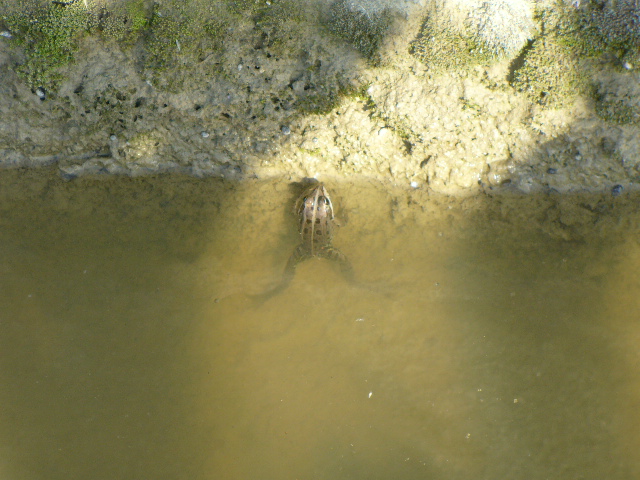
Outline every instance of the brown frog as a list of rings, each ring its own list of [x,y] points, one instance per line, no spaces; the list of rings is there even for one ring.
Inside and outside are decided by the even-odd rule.
[[[314,183],[305,190],[295,203],[295,213],[298,218],[301,242],[295,249],[289,258],[280,283],[274,288],[259,296],[264,300],[285,289],[294,277],[297,265],[304,260],[314,257],[326,258],[337,262],[340,266],[342,273],[348,281],[353,282],[354,278],[353,270],[350,263],[344,254],[332,246],[332,233],[335,225],[333,204],[324,185],[320,183]]]

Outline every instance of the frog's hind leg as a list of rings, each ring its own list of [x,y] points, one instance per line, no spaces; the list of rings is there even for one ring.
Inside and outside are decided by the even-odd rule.
[[[345,279],[351,283],[355,283],[355,277],[354,273],[353,268],[347,257],[341,252],[337,249],[331,246],[324,246],[318,253],[318,257],[325,258],[337,262]]]
[[[299,244],[294,250],[292,254],[291,254],[285,267],[280,285],[283,285],[283,289],[289,284],[295,275],[295,270],[298,264],[312,257],[310,253],[304,244]]]
[[[254,300],[259,304],[280,293],[287,288],[294,277],[297,265],[303,261],[312,257],[304,244],[298,245],[289,258],[280,281],[278,284],[269,290],[261,294],[253,296]]]

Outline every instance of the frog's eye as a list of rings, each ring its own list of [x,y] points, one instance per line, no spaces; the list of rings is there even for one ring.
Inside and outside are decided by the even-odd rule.
[[[329,206],[330,204],[330,202],[328,198],[327,197],[323,197],[322,199],[323,201],[325,206]]]

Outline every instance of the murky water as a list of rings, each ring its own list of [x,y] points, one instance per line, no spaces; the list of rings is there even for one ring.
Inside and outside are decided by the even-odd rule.
[[[246,293],[260,293],[276,283],[297,239],[290,207],[296,190],[285,182],[233,184],[168,176],[142,179],[86,178],[66,183],[49,173],[3,171],[0,182],[0,477],[27,479],[112,478],[233,479],[469,479],[628,479],[640,476],[640,322],[640,217],[631,198],[491,197],[456,202],[364,184],[328,185],[343,221],[334,242],[353,262],[360,285],[348,285],[329,261],[314,260],[301,264],[289,289],[259,306]]]

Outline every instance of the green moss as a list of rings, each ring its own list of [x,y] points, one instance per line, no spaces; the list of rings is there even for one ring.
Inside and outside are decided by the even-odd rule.
[[[354,95],[357,90],[352,84],[345,79],[338,76],[334,78],[328,79],[322,84],[309,89],[303,94],[298,97],[294,105],[298,112],[305,114],[325,115],[331,112],[340,105],[343,99]]]
[[[130,46],[136,42],[140,35],[148,26],[151,12],[145,0],[129,0],[125,3],[116,3],[108,9],[95,7],[91,11],[93,24],[91,28],[97,30],[106,38],[115,40],[126,46]]]
[[[611,123],[620,124],[636,124],[640,119],[640,109],[630,105],[619,99],[614,99],[605,95],[597,97],[596,106],[596,114],[604,120]]]
[[[590,2],[586,3],[584,8],[577,9],[560,2],[552,8],[542,10],[543,18],[548,25],[547,29],[555,34],[559,42],[571,47],[578,55],[592,57],[608,54],[618,58],[622,62],[637,64],[640,59],[640,31],[637,26],[637,19],[640,14],[640,8],[635,0],[619,0],[618,2],[603,6]]]
[[[171,66],[183,45],[187,47],[188,45],[185,39],[188,33],[187,22],[178,18],[169,15],[161,11],[156,3],[150,22],[150,28],[146,38],[145,45],[147,55],[145,61],[147,67],[157,69],[163,69]]]
[[[240,15],[253,14],[265,5],[265,1],[255,0],[227,0],[226,3],[228,7],[230,12],[236,14]]]
[[[130,24],[130,28],[132,32],[139,32],[148,26],[148,15],[149,13],[144,1],[145,0],[139,0],[130,2],[126,6],[126,11]]]
[[[364,10],[354,7],[351,2],[344,0],[338,0],[333,3],[325,20],[325,24],[334,35],[345,40],[355,48],[364,56],[375,64],[380,60],[378,52],[382,42],[389,29],[392,19],[390,11],[386,9],[371,14]]]
[[[476,65],[494,63],[497,57],[458,28],[452,25],[444,19],[432,12],[426,19],[422,26],[418,38],[412,43],[410,52],[427,65],[435,72],[442,72],[454,69],[466,68]]]
[[[531,49],[526,52],[523,65],[514,72],[514,78],[512,85],[519,91],[527,95],[532,101],[542,105],[554,107],[561,107],[572,100],[575,96],[586,92],[588,87],[588,80],[583,72],[578,58],[573,49],[562,43],[558,43],[552,35],[539,38],[533,42]]]
[[[540,20],[544,27],[545,31],[555,36],[557,43],[565,46],[571,49],[577,54],[581,56],[592,57],[600,55],[606,50],[606,46],[599,35],[597,29],[590,20],[591,16],[584,11],[568,6],[564,3],[560,3],[551,8],[541,9],[538,14]]]
[[[542,26],[543,35],[534,41],[532,47],[525,53],[523,65],[514,72],[512,85],[539,104],[555,107],[563,106],[578,94],[592,94],[596,102],[596,113],[604,119],[614,123],[634,123],[638,121],[638,108],[631,99],[620,98],[613,93],[604,91],[601,87],[592,87],[589,72],[589,59],[606,55],[610,58],[616,57],[621,60],[616,64],[621,65],[626,61],[632,64],[640,59],[640,35],[634,31],[631,13],[640,13],[632,0],[622,0],[616,8],[598,6],[592,2],[586,3],[578,9],[560,1],[551,7],[542,8],[537,12],[538,20]]]
[[[78,47],[78,39],[88,30],[89,24],[88,11],[79,3],[67,6],[53,5],[37,8],[27,14],[21,12],[2,17],[12,32],[16,43],[24,47],[26,62],[18,67],[18,72],[32,89],[42,87],[50,91],[55,90],[61,79],[60,68],[72,62]]]
[[[159,88],[176,91],[182,87],[184,82],[190,79],[184,73],[173,75],[173,72],[186,66],[193,67],[193,60],[202,61],[212,54],[218,54],[223,51],[225,31],[229,20],[227,12],[215,10],[207,11],[199,10],[188,2],[176,1],[164,3],[162,9],[155,3],[148,27],[144,36],[144,67],[154,77],[154,84]]]
[[[640,99],[638,95],[638,88],[628,72],[610,78],[603,82],[593,89],[593,97],[595,101],[595,110],[597,115],[605,121],[616,124],[640,124]]]

